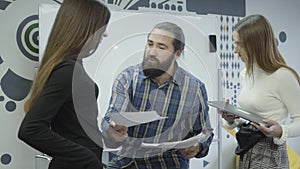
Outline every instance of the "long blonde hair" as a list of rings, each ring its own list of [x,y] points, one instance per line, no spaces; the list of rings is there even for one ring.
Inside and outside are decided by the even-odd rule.
[[[92,37],[93,44],[99,43],[101,37],[105,30],[110,18],[110,12],[108,8],[97,0],[64,0],[60,7],[55,20],[53,27],[51,31],[45,51],[38,73],[31,90],[31,94],[29,98],[26,103],[25,113],[27,112],[32,103],[38,98],[42,91],[54,67],[63,61],[72,58],[77,58],[83,47],[87,43],[92,39],[88,39]],[[94,38],[93,35],[98,31],[100,31],[99,37]],[[95,44],[93,47],[94,48],[98,47]],[[90,54],[87,53],[85,57],[86,57]]]
[[[275,37],[271,26],[268,20],[264,16],[260,15],[250,15],[240,20],[235,26],[234,29],[239,34],[239,38],[240,42],[244,49],[247,55],[246,67],[247,75],[253,75],[253,64],[255,63],[262,69],[267,72],[273,73],[277,70],[282,67],[289,69],[294,74],[297,79],[300,85],[300,78],[296,71],[287,65],[284,59],[280,53],[278,49]]]

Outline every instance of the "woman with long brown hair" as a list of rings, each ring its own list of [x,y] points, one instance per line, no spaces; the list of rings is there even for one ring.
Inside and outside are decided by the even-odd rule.
[[[240,108],[259,115],[264,118],[267,125],[262,124],[250,123],[262,132],[266,137],[262,139],[245,153],[241,158],[239,164],[240,169],[268,168],[277,169],[285,169],[289,168],[289,163],[287,154],[286,143],[288,137],[293,137],[300,136],[300,106],[299,102],[300,98],[300,80],[299,76],[295,70],[288,66],[279,51],[277,45],[272,28],[268,20],[263,15],[250,15],[240,20],[234,27],[233,38],[235,42],[235,51],[245,64],[246,68],[241,74],[241,91],[238,99]],[[223,113],[222,117],[229,123],[229,127],[233,128],[240,125],[245,122],[227,113]],[[291,120],[291,124],[285,124],[289,116]]]
[[[97,86],[92,79],[88,76],[83,67],[82,59],[91,55],[97,48],[102,39],[106,34],[105,30],[110,18],[110,12],[108,8],[97,0],[64,0],[60,7],[50,34],[44,55],[37,75],[31,90],[31,94],[26,104],[26,115],[22,122],[19,131],[19,138],[34,148],[52,157],[49,167],[51,169],[91,169],[102,168],[101,158],[102,156],[102,137],[100,132],[97,127],[97,108],[96,99],[98,95],[98,90]],[[87,105],[75,105],[81,102],[81,98],[85,104],[87,99],[94,102]],[[94,135],[90,133],[89,129],[95,129]],[[87,96],[94,96],[91,98],[84,98]],[[77,91],[81,91],[79,97]],[[78,109],[83,106],[85,109]]]

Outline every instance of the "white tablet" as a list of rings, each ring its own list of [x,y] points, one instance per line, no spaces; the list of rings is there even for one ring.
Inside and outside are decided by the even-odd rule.
[[[262,117],[253,113],[251,113],[240,108],[232,105],[232,104],[227,103],[224,101],[208,101],[208,103],[209,105],[222,110],[233,114],[250,121],[257,123],[266,123],[262,120],[266,119]]]

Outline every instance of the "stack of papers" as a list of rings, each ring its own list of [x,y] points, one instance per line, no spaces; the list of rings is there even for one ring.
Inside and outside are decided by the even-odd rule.
[[[156,111],[147,111],[143,112],[123,112],[111,113],[110,115],[111,121],[118,125],[122,125],[128,127],[129,127],[142,124],[147,123],[158,120],[166,119],[168,117],[163,117],[159,115],[158,115]],[[157,143],[146,143],[142,142],[141,147],[150,148],[154,148],[171,149],[175,148],[179,149],[186,148],[190,147],[200,142],[208,139],[208,138],[211,134],[211,132],[203,132],[193,137],[180,141],[169,142]]]
[[[145,143],[143,142],[141,146],[147,148],[154,148],[171,149],[175,148],[177,149],[181,149],[188,148],[194,145],[199,142],[207,140],[210,137],[211,133],[212,132],[207,132],[205,133],[201,132],[201,133],[193,137],[189,138],[185,140],[179,141],[170,142],[156,143]]]

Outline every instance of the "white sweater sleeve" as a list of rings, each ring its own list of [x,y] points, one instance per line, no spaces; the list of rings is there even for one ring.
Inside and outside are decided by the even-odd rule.
[[[285,105],[290,115],[291,121],[291,123],[287,125],[282,125],[283,133],[282,131],[282,136],[279,138],[274,138],[274,143],[277,144],[283,144],[286,140],[289,137],[293,137],[300,136],[300,129],[299,131],[300,125],[300,87],[298,82],[294,75],[288,70],[287,69],[283,69],[278,76],[279,79],[280,77],[280,82],[277,82],[279,96],[281,100]]]

